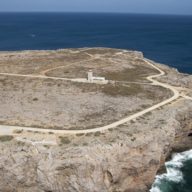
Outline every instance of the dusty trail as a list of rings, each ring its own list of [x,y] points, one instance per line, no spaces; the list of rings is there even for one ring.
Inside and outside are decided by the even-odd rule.
[[[80,130],[62,130],[46,129],[29,127],[11,126],[4,125],[0,125],[0,134],[4,133],[8,134],[12,134],[13,131],[17,129],[21,130],[36,131],[48,133],[50,132],[58,134],[69,134],[88,133],[92,133],[100,131],[101,132],[110,129],[117,128],[118,126],[128,122],[132,120],[134,120],[150,112],[167,104],[175,100],[181,96],[178,90],[174,87],[170,85],[163,83],[160,82],[154,79],[155,78],[165,75],[165,72],[153,64],[148,60],[146,58],[145,62],[152,67],[159,71],[159,74],[155,75],[149,76],[146,78],[154,85],[163,87],[172,91],[173,95],[172,97],[161,102],[141,111],[127,117],[115,122],[105,126],[90,129]],[[0,75],[15,76],[21,77],[38,78],[48,79],[61,80],[65,80],[76,81],[76,79],[61,78],[55,77],[49,77],[41,75],[35,75],[37,76],[31,75],[24,75],[16,74],[4,73],[0,73]],[[192,98],[188,96],[182,95],[183,98],[192,100]]]

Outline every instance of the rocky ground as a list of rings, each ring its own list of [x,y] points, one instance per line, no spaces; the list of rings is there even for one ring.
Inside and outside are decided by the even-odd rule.
[[[181,100],[176,102],[143,117],[134,122],[122,125],[117,129],[108,131],[103,133],[87,134],[79,134],[72,136],[54,135],[50,133],[49,135],[42,135],[41,137],[59,137],[58,141],[59,145],[52,146],[46,145],[32,145],[10,138],[4,139],[0,137],[1,142],[0,149],[0,172],[1,176],[0,183],[0,187],[1,191],[17,191],[46,192],[50,191],[55,192],[66,192],[70,191],[75,192],[103,191],[112,192],[116,191],[143,192],[148,190],[157,172],[164,162],[166,158],[172,149],[181,149],[183,150],[192,145],[192,139],[187,135],[191,132],[192,102]],[[33,137],[40,137],[40,133],[33,133]],[[31,133],[23,133],[27,136]],[[17,132],[17,136],[21,134]]]
[[[88,69],[92,69],[94,73],[105,77],[112,82],[105,85],[72,82],[64,80],[58,80],[37,78],[0,75],[0,124],[13,125],[59,129],[87,129],[105,125],[123,118],[135,112],[143,109],[161,101],[172,94],[164,88],[147,84],[138,84],[134,82],[150,83],[145,78],[151,74],[157,74],[158,72],[146,64],[142,59],[142,54],[135,52],[129,52],[119,55],[113,56],[121,51],[119,50],[105,49],[91,49],[87,50],[81,49],[71,52],[69,50],[47,51],[33,51],[4,53],[0,53],[0,73],[4,73],[32,75],[40,75],[44,73],[49,76],[69,78],[86,78]]]
[[[177,87],[185,87],[191,89],[192,89],[192,83],[191,85],[192,79],[192,75],[186,74],[181,73],[176,70],[178,69],[171,68],[165,65],[160,64],[156,63],[156,65],[162,68],[166,73],[166,75],[158,79],[162,82],[164,82],[168,83]]]
[[[97,192],[147,192],[151,185],[157,172],[162,166],[165,160],[172,151],[184,150],[192,147],[192,141],[190,136],[192,132],[192,101],[181,97],[171,103],[116,128],[101,132],[71,135],[66,135],[16,130],[12,136],[4,135],[0,136],[0,191],[7,192],[88,192],[92,191]],[[100,125],[99,122],[106,123],[119,118],[128,113],[136,111],[163,100],[170,96],[170,92],[161,88],[150,85],[140,85],[138,92],[134,93],[135,87],[128,84],[128,94],[123,88],[116,95],[116,91],[123,85],[118,84],[114,92],[111,88],[107,91],[99,86],[85,87],[77,83],[46,80],[46,81],[20,79],[1,76],[1,107],[0,115],[3,124],[7,118],[11,122],[9,118],[14,118],[18,115],[21,119],[16,123],[21,124],[26,124],[25,119],[39,119],[40,123],[48,121],[47,125],[60,122],[53,114],[58,111],[56,109],[60,106],[64,115],[63,120],[69,112],[70,116],[74,114],[75,121],[79,124],[78,117],[82,110],[81,106],[87,101],[90,108],[97,109],[100,116],[88,116],[93,111],[88,108],[85,111],[85,116],[81,123],[88,125]],[[190,76],[183,75],[168,67],[159,65],[166,73],[166,77],[159,80],[175,85],[181,85],[187,88],[191,83]],[[107,112],[108,116],[104,115],[102,110],[103,102],[106,106],[111,106],[112,110]],[[88,54],[103,54],[103,50],[89,49]],[[105,51],[106,55],[113,55],[120,51],[108,49],[111,51]],[[118,74],[114,74],[114,69],[110,69],[107,73],[114,77],[119,78]],[[13,73],[18,72],[23,68],[15,66],[15,69],[8,67]],[[170,82],[177,77],[181,77],[185,78],[184,84],[182,78],[180,84],[176,81]],[[68,106],[67,99],[65,100],[67,93],[73,103]],[[43,143],[44,140],[49,141],[56,141],[52,145]],[[41,114],[41,108],[45,108],[45,113],[39,118],[39,114]],[[135,57],[136,52],[130,52],[128,57]],[[91,92],[94,99],[89,99]],[[136,64],[128,64],[135,68]],[[125,81],[122,79],[114,79],[117,81]],[[73,110],[69,110],[72,106],[75,103]],[[77,50],[67,50],[71,53]],[[24,109],[29,109],[33,111],[28,112]],[[140,78],[139,83],[146,74]],[[71,121],[65,119],[64,123]],[[77,101],[82,104],[77,106]],[[21,54],[32,54],[29,52]],[[22,106],[19,110],[18,111],[18,106]],[[137,74],[143,74],[138,71]],[[60,76],[60,72],[56,75]],[[121,56],[117,55],[114,58]],[[78,92],[77,96],[74,94]],[[145,106],[141,103],[144,102]]]

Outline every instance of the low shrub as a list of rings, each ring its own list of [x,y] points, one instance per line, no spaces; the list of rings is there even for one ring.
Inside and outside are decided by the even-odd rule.
[[[60,136],[59,138],[61,143],[63,144],[67,144],[71,143],[71,142],[68,137],[64,137]]]
[[[23,131],[23,129],[16,129],[18,130],[14,130],[13,133],[18,134],[22,133]]]
[[[0,142],[6,142],[10,141],[15,137],[8,135],[2,135],[4,136],[0,136]]]
[[[101,134],[102,133],[98,131],[94,133],[94,136],[100,136]]]

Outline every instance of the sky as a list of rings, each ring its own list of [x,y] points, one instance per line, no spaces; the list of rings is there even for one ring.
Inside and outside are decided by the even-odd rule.
[[[129,13],[140,13],[173,14],[192,15],[192,0],[0,0],[0,12],[32,12],[36,11],[45,12],[108,12]]]

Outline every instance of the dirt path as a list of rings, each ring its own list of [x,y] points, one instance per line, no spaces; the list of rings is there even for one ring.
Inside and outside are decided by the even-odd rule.
[[[72,63],[62,66],[55,67],[50,69],[45,70],[40,72],[41,75],[47,76],[47,73],[51,71],[53,71],[57,69],[60,69],[65,68],[71,65],[75,64],[79,64],[85,62],[92,61],[96,59],[96,57],[91,57],[93,58],[89,59],[77,62]]]
[[[165,75],[165,72],[160,69],[156,66],[146,59],[145,62],[152,67],[159,71],[159,74],[150,76],[147,77],[147,81],[148,79],[154,85],[163,87],[172,91],[173,95],[172,97],[161,102],[141,111],[127,117],[115,122],[108,125],[91,129],[79,130],[61,130],[47,129],[28,127],[8,126],[4,125],[0,125],[0,133],[10,133],[10,134],[15,130],[17,129],[22,130],[26,130],[44,132],[48,133],[50,132],[58,134],[69,134],[88,133],[101,131],[100,132],[110,129],[117,128],[118,126],[128,122],[132,120],[134,120],[150,112],[167,104],[179,98],[180,94],[178,90],[174,87],[170,85],[163,83],[160,82],[154,79],[155,78]],[[38,78],[42,78],[47,79],[45,78],[53,79],[58,80],[56,79],[74,81],[75,79],[62,78],[52,77],[48,77],[40,75],[39,76],[27,75],[12,74],[6,73],[0,73],[0,75],[17,76],[23,77]],[[192,98],[188,96],[182,95],[185,99],[189,99],[192,100]]]
[[[192,97],[185,95],[180,95],[184,98],[190,100],[192,100]]]

